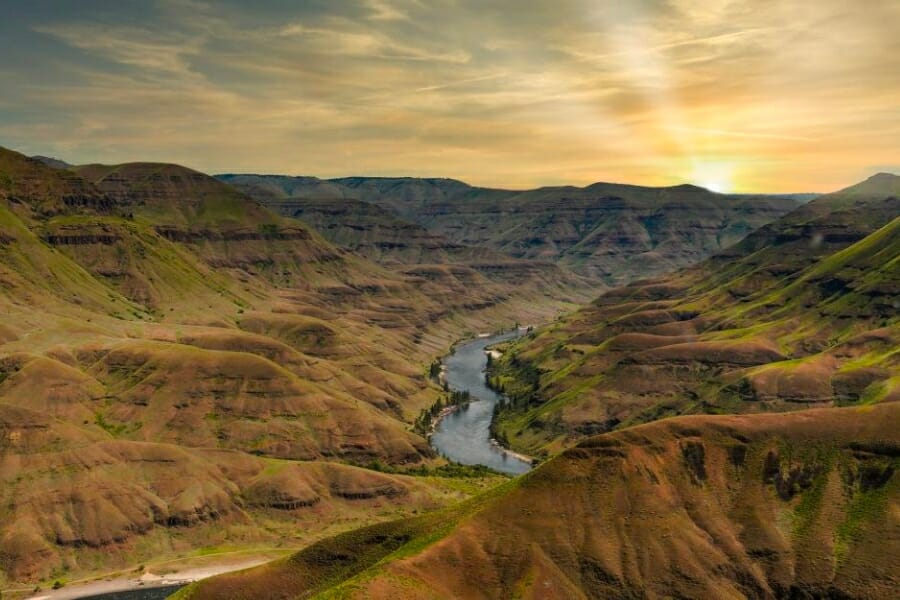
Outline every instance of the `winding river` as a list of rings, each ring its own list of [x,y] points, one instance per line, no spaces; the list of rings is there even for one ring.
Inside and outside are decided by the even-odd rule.
[[[502,397],[485,385],[484,376],[487,360],[486,347],[497,342],[509,340],[519,335],[518,330],[470,341],[457,347],[454,353],[445,359],[446,381],[451,389],[461,391],[468,390],[474,399],[467,408],[460,408],[441,419],[431,438],[432,446],[449,459],[462,464],[482,464],[502,472],[515,475],[525,473],[531,469],[531,463],[504,450],[490,441],[490,426],[495,405]]]

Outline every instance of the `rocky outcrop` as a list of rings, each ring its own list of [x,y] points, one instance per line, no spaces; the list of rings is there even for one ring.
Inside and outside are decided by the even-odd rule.
[[[232,242],[272,240],[283,241],[306,241],[311,239],[309,232],[301,229],[282,228],[276,227],[268,228],[261,228],[255,231],[244,228],[227,230],[195,229],[186,230],[169,227],[155,227],[156,232],[168,240],[181,243],[201,243],[207,241],[228,241]]]

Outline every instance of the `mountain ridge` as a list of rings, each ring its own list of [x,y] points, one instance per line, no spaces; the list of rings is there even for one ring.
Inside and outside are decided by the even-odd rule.
[[[752,233],[738,244],[698,265],[658,279],[638,282],[605,293],[588,306],[539,333],[536,340],[523,342],[495,366],[494,383],[513,398],[509,411],[500,413],[496,433],[524,452],[537,452],[544,445],[559,450],[584,435],[683,412],[798,410],[819,402],[856,401],[875,393],[880,381],[890,389],[897,358],[885,349],[900,339],[894,299],[900,291],[898,232],[900,225],[900,202],[891,194],[897,177],[878,190],[866,187],[866,197],[855,196],[858,186],[848,188],[855,204],[847,209],[847,191],[825,195]]]
[[[306,177],[231,175],[221,177],[261,201],[274,204],[289,198],[316,199],[321,205],[330,193],[334,200],[360,200],[378,205],[400,218],[466,247],[482,247],[514,258],[552,261],[564,268],[611,286],[693,263],[743,237],[752,230],[798,205],[799,199],[774,196],[718,195],[695,186],[686,185],[652,188],[623,184],[596,183],[586,187],[554,186],[529,190],[506,190],[474,187],[456,180],[401,178],[348,178],[315,181],[312,186]],[[699,234],[684,234],[691,227]],[[333,184],[342,186],[334,191]]]

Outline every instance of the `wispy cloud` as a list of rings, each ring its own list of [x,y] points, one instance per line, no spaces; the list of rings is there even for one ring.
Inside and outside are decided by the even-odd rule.
[[[848,8],[843,0],[765,2],[765,11],[735,0],[648,0],[603,4],[590,0],[424,2],[420,0],[365,0],[304,3],[166,0],[94,10],[89,3],[74,9],[62,0],[44,0],[45,9],[19,13],[14,3],[0,3],[0,52],[4,52],[0,140],[31,153],[60,153],[72,161],[173,160],[205,170],[244,170],[337,175],[354,173],[447,175],[487,184],[522,186],[554,182],[586,183],[602,179],[657,184],[680,182],[705,169],[726,171],[741,190],[827,189],[845,184],[900,153],[900,37],[896,36],[900,2],[871,0],[862,11]]]
[[[451,49],[434,51],[423,47],[397,41],[378,31],[360,31],[311,26],[300,23],[291,23],[278,30],[279,35],[285,37],[305,37],[308,43],[307,50],[331,53],[362,58],[463,63],[470,59],[470,54],[463,50]]]
[[[742,138],[777,140],[809,141],[813,141],[817,138],[802,136],[741,131],[733,131],[718,129],[687,127],[673,127],[667,128],[674,131],[715,136],[724,136]]]
[[[409,20],[409,15],[405,10],[387,0],[367,0],[365,3],[370,11],[368,18],[374,21],[386,21]]]
[[[505,77],[507,75],[503,73],[498,73],[494,74],[491,74],[463,79],[427,86],[416,88],[412,91],[419,92],[436,91],[465,85],[478,82],[491,81]]]
[[[137,68],[174,73],[185,73],[189,70],[186,56],[199,53],[200,45],[196,38],[162,32],[150,32],[139,28],[124,26],[114,28],[89,24],[61,24],[35,25],[34,31],[55,37],[75,48],[95,53],[109,60]]]

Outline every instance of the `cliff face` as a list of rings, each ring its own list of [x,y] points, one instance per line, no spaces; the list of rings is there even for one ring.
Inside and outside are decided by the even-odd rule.
[[[109,214],[115,203],[114,199],[101,192],[82,178],[68,171],[49,168],[40,161],[0,147],[0,198],[8,208],[19,216],[26,219],[41,218],[78,211],[99,214]]]
[[[384,264],[434,264],[451,262],[462,263],[488,258],[506,258],[498,253],[482,248],[469,247],[452,241],[441,235],[429,231],[416,224],[402,219],[377,205],[353,199],[325,199],[290,198],[264,201],[268,207],[284,216],[296,218],[308,224],[334,244],[358,253]]]

